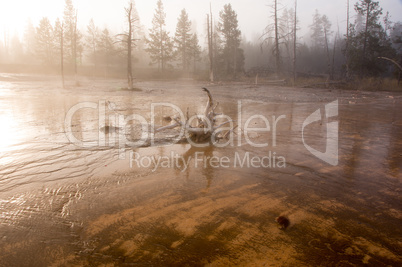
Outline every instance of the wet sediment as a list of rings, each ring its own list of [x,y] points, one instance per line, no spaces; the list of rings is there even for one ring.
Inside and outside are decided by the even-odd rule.
[[[70,107],[80,101],[98,101],[106,98],[116,104],[116,112],[127,115],[136,112],[149,119],[149,104],[153,101],[167,101],[182,107],[203,107],[205,98],[197,84],[141,83],[142,92],[122,92],[112,88],[117,81],[89,82],[83,91],[42,88],[40,93],[32,88],[41,88],[41,82],[3,82],[2,87],[11,87],[0,99],[2,121],[21,134],[1,143],[0,192],[0,265],[13,266],[132,264],[147,265],[278,265],[349,266],[366,264],[373,265],[401,265],[401,233],[401,176],[402,96],[396,93],[360,93],[320,89],[267,88],[263,86],[213,86],[210,91],[221,105],[222,112],[237,120],[240,99],[243,117],[241,123],[254,114],[264,114],[272,124],[274,116],[287,116],[278,124],[275,147],[272,132],[251,132],[249,136],[254,143],[269,143],[266,148],[249,146],[244,138],[240,139],[243,145],[238,147],[234,136],[235,145],[222,148],[210,147],[199,149],[186,144],[137,148],[125,147],[125,160],[119,159],[122,150],[116,145],[88,148],[74,146],[66,139],[63,127],[64,116]],[[339,165],[331,166],[311,155],[302,144],[301,127],[307,115],[337,99],[339,104]],[[73,117],[75,135],[84,141],[99,137],[96,112],[88,111]],[[173,164],[159,168],[136,166],[132,155],[163,157],[167,160],[177,154],[189,163],[187,168]],[[326,120],[311,126],[304,134],[305,142],[315,149],[325,151]],[[272,160],[274,155],[286,159],[286,168],[266,161],[264,167],[241,166],[236,157],[242,159],[248,154],[259,159]],[[216,167],[210,162],[205,163],[204,157],[229,157],[228,167]],[[286,216],[291,224],[285,230],[278,229],[277,216]],[[255,120],[253,127],[266,127],[262,121]],[[186,90],[180,100],[173,96],[181,90]],[[173,115],[162,109],[160,117]]]

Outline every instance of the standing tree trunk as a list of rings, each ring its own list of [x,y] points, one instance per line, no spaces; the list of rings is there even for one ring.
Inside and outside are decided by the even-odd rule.
[[[364,35],[363,52],[363,58],[365,58],[366,54],[367,41],[368,33],[368,29],[369,25],[368,25],[370,13],[370,3],[371,2],[367,1],[367,12],[366,16],[365,31]]]
[[[130,91],[133,87],[132,65],[132,30],[133,32],[132,25],[132,17],[131,19],[132,13],[132,4],[130,1],[129,7],[130,8],[126,9],[128,22],[129,26],[128,34],[127,39],[127,72],[128,84],[128,88]]]
[[[76,86],[78,86],[77,71],[77,10],[76,12],[74,24],[74,28],[73,45],[73,54],[74,68],[74,72],[75,82]]]
[[[213,82],[214,82],[214,78],[213,53],[213,34],[212,15],[212,11],[210,11],[210,17],[207,13],[207,22],[208,40],[208,51],[210,64],[209,65],[209,73],[210,81]]]
[[[293,37],[293,83],[295,86],[296,80],[296,54],[297,36],[297,0],[295,0],[294,20]]]
[[[163,61],[164,57],[163,40],[164,36],[163,35],[163,30],[162,25],[158,26],[160,27],[160,42],[159,46],[160,52],[160,58],[158,64],[158,71],[164,72],[163,71],[164,67],[164,63]]]
[[[350,74],[349,73],[349,0],[347,0],[347,23],[346,40],[345,48],[346,64],[346,79],[349,79]]]
[[[363,51],[363,63],[361,69],[361,73],[359,74],[363,75],[363,66],[365,65],[366,59],[366,51],[367,43],[368,33],[368,29],[369,25],[368,25],[370,13],[370,1],[366,1],[367,5],[367,9],[366,20],[364,36]]]
[[[330,81],[331,79],[332,81],[331,72],[331,63],[329,47],[328,42],[328,38],[327,29],[324,28],[324,36],[325,46],[327,57],[327,68]]]
[[[331,72],[331,78],[333,81],[334,77],[335,61],[336,47],[338,39],[339,33],[339,23],[338,26],[337,34],[335,35],[334,42],[332,57]]]
[[[60,49],[61,47],[60,53],[60,57],[61,71],[62,85],[63,89],[65,88],[64,73],[64,23],[63,21],[60,31],[61,31],[60,36]]]
[[[9,34],[8,30],[4,29],[4,42],[5,56],[6,60],[8,60],[9,52]]]
[[[184,44],[182,50],[181,54],[182,60],[182,66],[183,72],[186,72],[187,68],[187,64],[186,59],[187,61],[186,54],[186,45],[187,45],[185,41],[185,37],[183,35],[182,40],[182,44]]]
[[[275,0],[274,3],[274,17],[275,23],[274,28],[275,26],[275,59],[276,69],[276,73],[279,77],[280,69],[281,69],[280,64],[280,59],[279,42],[279,38],[278,23],[277,4],[277,0]]]
[[[236,75],[237,63],[237,44],[234,48],[234,60],[233,75],[234,79],[236,79]]]

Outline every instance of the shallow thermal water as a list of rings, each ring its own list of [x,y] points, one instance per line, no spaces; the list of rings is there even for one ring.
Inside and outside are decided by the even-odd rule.
[[[137,82],[138,92],[123,90],[124,80],[82,80],[80,86],[62,89],[57,78],[0,74],[0,266],[17,266],[129,264],[150,265],[309,265],[314,266],[401,265],[402,237],[401,233],[402,97],[400,93],[381,93],[239,85],[212,85],[208,87],[219,105],[217,110],[240,124],[240,129],[250,128],[246,136],[244,130],[230,136],[232,143],[224,147],[213,146],[197,148],[185,143],[166,145],[177,133],[171,130],[154,135],[154,144],[147,141],[137,147],[132,146],[140,140],[142,131],[135,119],[122,124],[119,120],[135,114],[160,126],[169,124],[162,119],[175,114],[169,106],[156,106],[153,117],[151,103],[169,103],[192,115],[202,113],[207,99],[201,89],[205,84],[182,82]],[[328,126],[338,122],[338,162],[333,166],[315,157],[304,144],[317,151],[325,152]],[[279,230],[274,218],[280,215],[288,217],[291,225],[285,230]],[[325,105],[337,101],[338,107],[336,116],[326,116]],[[303,122],[316,111],[320,109],[320,119],[303,127]],[[113,128],[99,131],[102,115]],[[80,102],[85,108],[71,112]],[[269,127],[269,132],[254,129]],[[255,144],[268,144],[261,148]]]

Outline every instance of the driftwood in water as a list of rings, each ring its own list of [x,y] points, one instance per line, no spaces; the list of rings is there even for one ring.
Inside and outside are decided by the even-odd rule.
[[[195,143],[202,143],[208,141],[217,142],[222,139],[224,139],[238,126],[233,126],[228,130],[222,127],[228,124],[232,124],[235,122],[232,120],[228,120],[221,122],[217,125],[217,117],[222,114],[215,113],[218,103],[215,104],[212,96],[210,92],[207,88],[202,88],[204,92],[206,92],[208,99],[205,109],[204,114],[196,116],[195,120],[195,124],[191,124],[193,118],[189,118],[188,111],[187,113],[187,117],[185,121],[181,121],[178,117],[171,118],[171,124],[166,126],[161,127],[155,130],[155,133],[170,129],[179,128],[184,129],[185,136]]]
[[[267,80],[269,81],[265,81],[261,84],[277,85],[284,85],[286,84],[286,80]]]
[[[331,82],[317,83],[305,85],[303,86],[300,87],[302,88],[308,88],[318,86],[326,86],[331,85],[348,84],[344,81],[333,81]]]

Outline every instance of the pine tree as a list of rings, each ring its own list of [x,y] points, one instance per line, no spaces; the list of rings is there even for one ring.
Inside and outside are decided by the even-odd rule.
[[[60,59],[59,58],[61,51],[61,40],[62,28],[62,24],[59,18],[57,18],[55,24],[53,28],[53,42],[55,50],[56,58]],[[56,60],[59,62],[60,64],[60,60]]]
[[[47,17],[43,17],[40,21],[39,25],[36,30],[36,54],[39,59],[46,65],[52,65],[54,62],[54,51],[53,32],[53,28]]]
[[[378,57],[383,57],[394,58],[395,52],[391,45],[391,42],[384,29],[379,21],[382,13],[382,9],[379,5],[379,2],[375,2],[371,0],[360,0],[355,5],[355,10],[365,21],[363,30],[359,31],[355,30],[351,24],[350,41],[348,50],[349,54],[349,63],[352,70],[360,76],[377,76],[387,70],[387,63],[378,59]]]
[[[234,78],[236,77],[236,73],[242,70],[244,66],[244,58],[243,51],[240,47],[241,37],[241,32],[238,27],[238,22],[236,13],[232,8],[231,4],[226,4],[220,14],[219,31],[223,39],[223,49],[221,55],[222,61],[224,65],[223,68],[226,75],[232,73]]]
[[[191,23],[188,17],[188,15],[185,9],[183,9],[178,20],[174,41],[176,49],[176,58],[181,61],[181,65],[184,71],[188,71],[190,63],[191,57],[191,40],[192,36],[190,32],[191,32]]]
[[[370,30],[372,30],[372,28],[379,28],[381,27],[379,23],[378,24],[379,16],[382,15],[382,8],[379,7],[379,2],[374,2],[371,0],[361,0],[355,4],[355,9],[357,13],[365,17],[364,42],[363,40],[363,57],[367,56],[366,55],[367,42],[369,37]]]
[[[292,58],[292,50],[291,50],[293,43],[293,39],[292,41],[293,35],[293,21],[294,13],[293,9],[289,9],[285,8],[281,17],[280,16],[279,25],[279,34],[282,46],[285,50],[287,58],[287,64],[288,70],[290,70]],[[280,53],[283,54],[285,53]]]
[[[329,47],[330,43],[330,37],[333,33],[331,30],[332,25],[327,16],[325,15],[321,15],[316,9],[313,18],[313,24],[310,25],[311,35],[312,47],[315,52],[315,56],[311,65],[315,72],[322,72],[326,65],[327,72],[329,79],[333,79],[332,78],[331,52]],[[326,61],[322,60],[326,57]]]
[[[331,23],[326,15],[323,15],[321,18],[322,32],[323,30],[324,38],[324,47],[326,52],[327,58],[327,62],[328,76],[329,74],[331,81],[333,78],[331,74],[331,63],[329,47],[329,37],[332,33],[330,29],[331,29],[332,24]]]
[[[77,28],[78,12],[74,7],[71,0],[65,0],[65,4],[63,22],[64,30],[63,28],[65,46],[64,44],[64,53],[69,61],[74,70],[75,80],[76,86],[78,83],[78,71],[77,67],[78,61],[82,62],[81,60],[83,49],[81,42],[82,35]]]
[[[398,22],[393,25],[393,26],[390,33],[390,36],[393,48],[397,51],[396,52],[402,56],[402,22]],[[401,63],[402,65],[402,62]]]
[[[71,0],[65,0],[65,4],[63,22],[65,28],[64,29],[64,37],[65,47],[64,51],[70,63],[74,65],[76,62],[76,10],[75,10]]]
[[[113,58],[114,57],[116,53],[116,49],[114,45],[113,39],[110,35],[109,31],[106,27],[100,35],[97,41],[98,52],[99,54],[99,59],[100,63],[105,65],[107,69],[108,67],[112,62]]]
[[[24,62],[24,52],[23,45],[18,36],[18,35],[15,34],[12,38],[11,41],[11,54],[13,62],[20,63]]]
[[[96,68],[98,61],[98,47],[97,47],[99,36],[99,30],[95,25],[93,19],[91,19],[87,27],[87,33],[85,39],[86,46],[88,49],[88,55],[90,59]]]
[[[24,33],[24,48],[25,52],[28,57],[28,59],[32,57],[35,53],[36,33],[35,27],[33,25],[31,20],[29,18]]]
[[[275,39],[274,37],[275,44],[274,51],[275,57],[275,61],[276,75],[280,75],[279,74],[281,71],[281,56],[279,46],[279,38],[280,40],[278,25],[278,1],[276,0],[274,0],[274,31]]]
[[[349,52],[350,34],[350,12],[350,0],[347,0],[347,19],[346,36],[344,53],[346,62],[345,64],[346,70],[346,79],[348,79],[350,78],[350,74],[349,57]]]
[[[190,43],[190,49],[191,57],[193,60],[193,71],[195,74],[196,70],[196,66],[197,66],[196,62],[200,60],[201,48],[199,44],[199,42],[198,37],[196,33],[194,33],[191,38]]]
[[[214,82],[214,78],[215,74],[214,75],[215,70],[216,52],[215,46],[216,42],[216,31],[214,32],[213,20],[211,4],[210,7],[210,14],[207,14],[207,31],[208,49],[209,69],[209,78],[211,82]]]
[[[397,54],[395,58],[401,67],[402,65],[402,22],[398,22],[393,25],[393,26],[390,32],[390,37],[392,44],[393,49],[395,50]],[[397,72],[398,82],[398,87],[402,79],[402,70],[399,69]]]
[[[157,5],[154,16],[152,22],[152,27],[149,31],[149,39],[146,40],[148,47],[146,50],[150,55],[153,64],[158,64],[158,70],[164,71],[168,62],[172,60],[173,54],[173,43],[168,33],[165,29],[165,23],[166,15],[164,11],[162,0],[158,0]]]
[[[295,0],[295,7],[293,15],[293,22],[292,20],[293,26],[293,63],[292,61],[293,69],[293,83],[295,87],[296,79],[296,70],[297,52],[296,54],[297,46],[297,33],[298,29],[297,8],[297,0]]]
[[[317,9],[316,9],[314,14],[313,17],[313,23],[314,24],[310,25],[312,44],[313,42],[313,47],[316,49],[322,49],[324,45],[324,34],[322,22],[322,17],[319,13]]]
[[[62,23],[58,17],[55,23],[53,35],[54,40],[53,40],[56,51],[56,56],[59,60],[60,67],[60,71],[62,83],[62,85],[63,89],[65,85],[64,74],[64,28],[63,21]]]

